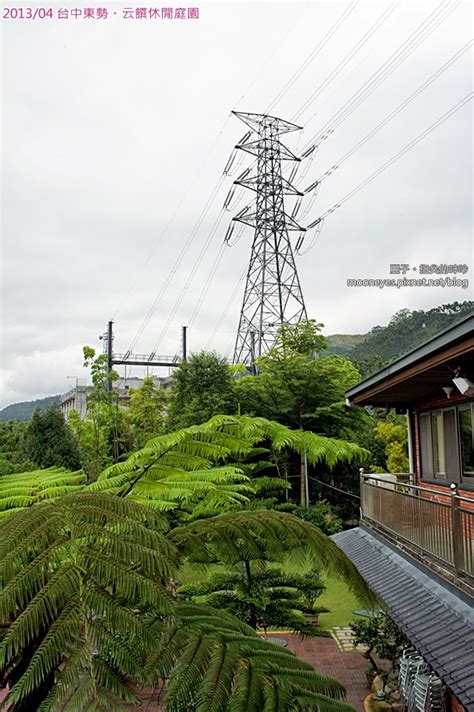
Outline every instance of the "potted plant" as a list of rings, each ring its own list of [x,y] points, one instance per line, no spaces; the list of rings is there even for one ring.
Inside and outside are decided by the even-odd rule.
[[[319,627],[319,615],[325,612],[329,612],[329,609],[322,607],[315,607],[314,604],[317,598],[323,593],[326,588],[321,579],[319,571],[312,569],[305,574],[300,576],[297,588],[304,600],[305,604],[300,610],[304,611],[305,617],[308,623],[315,627]]]
[[[377,674],[377,671],[371,666],[373,665],[369,665],[365,670],[365,674],[367,682],[367,687],[370,689],[375,678]]]
[[[408,642],[406,638],[397,627],[388,615],[384,613],[366,620],[353,621],[350,626],[354,634],[353,642],[354,646],[361,645],[368,646],[364,655],[370,663],[370,667],[377,676],[382,672],[373,654],[374,653],[381,659],[389,661],[392,670],[396,669],[402,649],[407,646]],[[368,684],[370,678],[366,672]]]

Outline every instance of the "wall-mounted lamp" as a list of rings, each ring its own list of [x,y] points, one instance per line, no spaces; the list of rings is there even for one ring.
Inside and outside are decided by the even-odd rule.
[[[445,394],[448,399],[451,397],[451,393],[453,392],[454,388],[451,386],[447,386],[442,388]]]
[[[453,383],[461,394],[466,396],[470,396],[474,395],[474,385],[469,379],[459,376],[458,376],[453,379]]]

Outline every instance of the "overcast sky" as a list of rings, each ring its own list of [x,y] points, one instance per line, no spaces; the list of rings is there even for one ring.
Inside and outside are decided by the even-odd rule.
[[[168,324],[157,353],[174,354],[179,348],[181,324],[189,324],[197,303],[202,299],[189,332],[189,350],[211,348],[231,356],[243,293],[242,275],[249,260],[252,232],[249,227],[234,247],[225,249],[212,281],[208,281],[232,213],[220,213],[233,178],[220,180],[225,163],[246,128],[230,111],[269,112],[304,126],[303,132],[285,136],[285,143],[295,152],[305,147],[374,73],[408,40],[413,45],[417,28],[431,15],[425,39],[322,143],[301,188],[322,175],[470,41],[472,29],[471,1],[314,2],[190,3],[186,7],[199,7],[199,19],[123,19],[124,8],[163,7],[150,0],[116,3],[105,0],[63,4],[65,8],[107,7],[108,19],[56,18],[60,4],[35,2],[28,5],[53,9],[53,18],[4,20],[2,58],[2,397],[0,406],[67,390],[74,383],[66,376],[83,378],[82,345],[101,347],[98,337],[114,317],[116,352],[126,351],[148,315],[150,320],[133,349],[138,353],[149,353]],[[363,333],[403,308],[418,309],[473,297],[471,100],[327,218],[316,246],[296,262],[309,315],[325,324],[325,333]],[[464,52],[424,91],[324,180],[306,223],[320,216],[472,91],[471,51]],[[349,278],[389,278],[390,263],[462,263],[469,265],[470,288],[415,287],[400,289],[349,288],[346,283]],[[326,35],[340,18],[345,17],[330,37]],[[252,161],[245,153],[242,169]]]

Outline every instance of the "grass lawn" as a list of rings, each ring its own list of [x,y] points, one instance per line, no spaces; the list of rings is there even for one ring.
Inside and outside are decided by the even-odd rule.
[[[331,612],[321,614],[320,619],[322,629],[329,629],[336,626],[347,626],[354,618],[353,611],[362,605],[355,596],[348,588],[344,581],[334,578],[325,579],[326,591],[317,599],[316,606],[326,606]]]
[[[362,605],[355,596],[348,588],[344,581],[333,577],[324,579],[327,590],[316,600],[316,606],[327,607],[331,611],[328,613],[321,614],[320,619],[321,627],[327,630],[335,626],[347,626],[354,617],[352,612]],[[193,583],[202,580],[206,578],[206,574],[204,569],[199,570],[188,564],[184,564],[180,571],[179,577],[180,583]],[[224,571],[225,567],[217,565],[213,565],[208,569],[212,572]]]

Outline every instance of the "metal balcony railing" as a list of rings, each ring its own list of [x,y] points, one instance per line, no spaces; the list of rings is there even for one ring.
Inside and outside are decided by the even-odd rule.
[[[419,554],[430,557],[461,576],[474,580],[474,498],[459,495],[456,484],[451,485],[450,491],[445,494],[432,488],[416,486],[391,479],[384,479],[383,475],[372,475],[361,473],[361,518],[369,524],[374,523],[397,539],[416,549]]]

